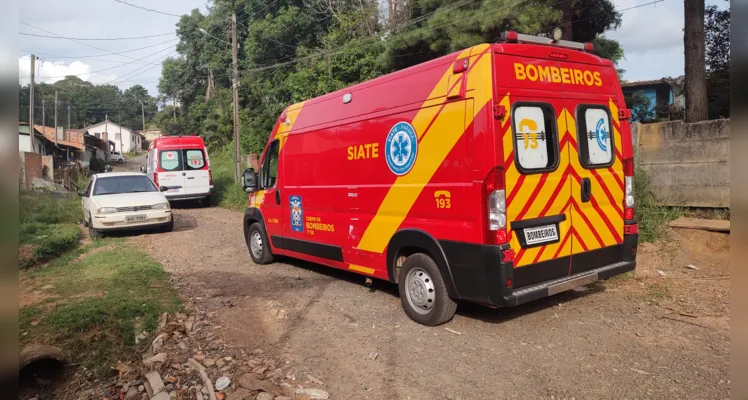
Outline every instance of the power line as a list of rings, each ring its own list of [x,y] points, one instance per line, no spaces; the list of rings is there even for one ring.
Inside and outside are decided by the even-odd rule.
[[[34,54],[44,55],[49,57],[60,58],[77,58],[75,59],[84,58],[99,57],[103,56],[112,55],[120,55],[125,53],[129,53],[145,49],[154,47],[179,40],[178,38],[177,38],[151,45],[129,50],[118,52],[108,52],[104,54],[87,55],[77,56],[62,56],[45,53],[22,50],[21,51]]]
[[[138,74],[132,75],[134,73],[145,68],[145,65],[119,78],[110,81],[105,83],[107,85],[116,82],[115,84],[120,84],[128,81],[133,78],[142,74],[158,66],[160,66],[163,64],[157,64],[153,63],[151,67],[147,68]],[[159,58],[158,61],[162,61],[172,55],[178,52],[175,50]]]
[[[174,14],[157,10],[151,9],[133,4],[120,0],[114,0],[114,1],[133,7],[147,11],[165,15],[181,18],[181,15]]]
[[[106,50],[75,39],[66,39],[95,49],[106,52],[109,54],[117,55],[119,54],[113,53]],[[41,28],[35,26],[22,21],[19,21],[20,24],[28,26],[34,28],[53,35],[62,36],[54,32]],[[131,57],[120,54],[119,55],[132,60],[137,60]]]
[[[38,79],[49,79],[64,78],[68,76],[73,76],[90,75],[90,74],[102,72],[118,68],[135,63],[135,62],[144,61],[144,59],[171,49],[171,47],[167,47],[169,48],[162,49],[154,53],[148,55],[139,59],[133,60],[135,61],[126,62],[120,65],[99,70],[92,71],[84,73],[78,74],[69,74],[61,76],[53,76],[49,77],[49,76],[45,77],[39,76]],[[144,65],[152,65],[152,63],[148,63]]]
[[[158,37],[169,36],[174,34],[173,32],[153,35],[133,37],[107,38],[78,38],[61,36],[49,35],[45,35],[35,34],[31,33],[19,32],[20,35],[38,37],[44,38],[65,39],[70,40],[93,41],[106,41],[129,40],[142,39]]]
[[[544,28],[546,31],[553,28],[567,25],[583,21],[600,18],[607,14],[601,14],[599,15],[593,16],[579,19],[551,26]],[[614,10],[620,13],[634,9],[651,5],[662,2],[666,0],[655,0],[647,3],[637,5],[622,9]]]

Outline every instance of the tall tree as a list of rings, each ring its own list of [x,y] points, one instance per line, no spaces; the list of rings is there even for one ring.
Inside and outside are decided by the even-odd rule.
[[[704,26],[705,0],[684,0],[684,44],[685,66],[685,88],[686,122],[696,122],[708,119],[708,111],[706,79],[705,46],[705,31]]]
[[[730,117],[730,9],[721,10],[715,5],[705,8],[706,60],[707,78],[707,93],[709,105],[709,119]]]

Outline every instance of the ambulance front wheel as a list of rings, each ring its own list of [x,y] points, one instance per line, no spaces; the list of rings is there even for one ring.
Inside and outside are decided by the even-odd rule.
[[[401,267],[399,279],[399,291],[403,308],[407,315],[414,321],[427,326],[435,326],[451,321],[456,311],[457,305],[449,296],[442,276],[434,260],[426,254],[416,253],[407,258]]]
[[[266,234],[262,226],[258,223],[253,223],[249,228],[247,236],[247,243],[252,260],[257,264],[263,265],[273,262],[273,257]]]

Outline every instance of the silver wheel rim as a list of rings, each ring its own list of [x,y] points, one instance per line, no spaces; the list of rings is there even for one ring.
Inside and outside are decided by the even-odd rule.
[[[433,280],[427,272],[420,268],[414,268],[407,274],[405,285],[407,299],[411,307],[419,314],[428,314],[434,306],[435,298],[435,288]]]
[[[253,255],[256,259],[260,259],[262,254],[263,248],[262,238],[259,232],[257,231],[252,233],[250,240],[250,249]]]

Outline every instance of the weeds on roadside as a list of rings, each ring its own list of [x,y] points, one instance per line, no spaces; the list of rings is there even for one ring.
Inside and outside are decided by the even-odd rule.
[[[39,263],[48,261],[78,246],[82,234],[77,222],[80,217],[80,210],[77,198],[72,196],[36,191],[21,191],[19,209],[19,243],[28,247],[26,251],[21,252],[19,263],[20,267],[24,268]]]
[[[125,359],[134,353],[136,335],[143,331],[153,333],[160,313],[181,311],[182,307],[177,294],[169,283],[169,277],[162,267],[147,255],[127,245],[120,239],[104,239],[58,258],[45,267],[28,273],[28,284],[51,285],[52,289],[45,291],[56,296],[45,302],[21,308],[19,324],[21,335],[21,343],[43,341],[61,348],[78,362],[102,376],[106,375],[117,360]],[[107,246],[106,251],[93,251],[98,247]]]
[[[663,236],[667,231],[667,223],[681,216],[682,212],[681,207],[671,207],[659,205],[656,198],[651,189],[651,183],[649,173],[637,166],[634,179],[635,201],[635,206],[636,218],[639,229],[639,240],[645,242],[652,242]]]
[[[213,193],[212,200],[214,204],[226,208],[238,210],[244,210],[247,205],[248,194],[244,191],[241,183],[234,183],[233,154],[232,149],[228,147],[210,155],[210,166],[213,176]]]

